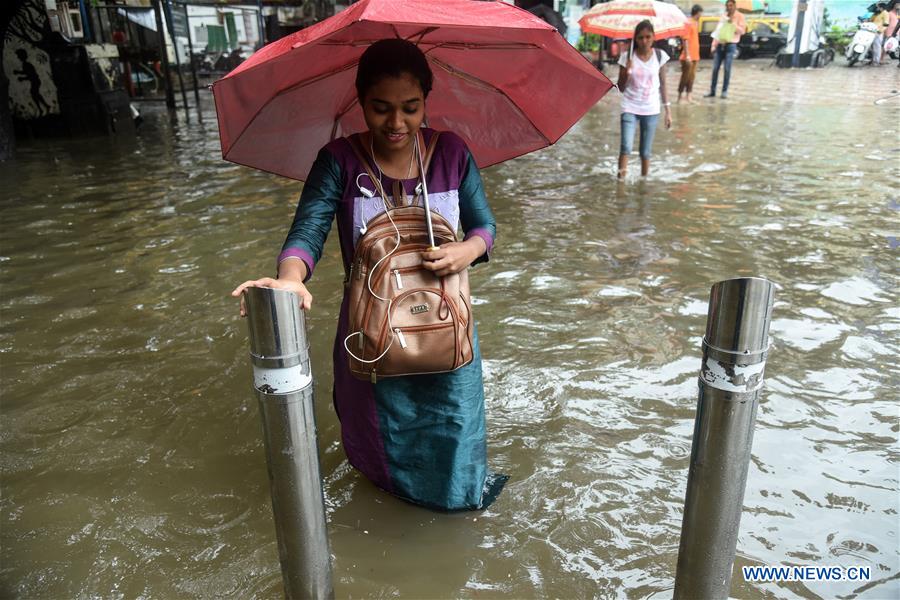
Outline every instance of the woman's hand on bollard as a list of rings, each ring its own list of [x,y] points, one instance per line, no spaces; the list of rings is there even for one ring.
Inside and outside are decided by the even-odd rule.
[[[268,277],[264,277],[256,280],[248,280],[236,287],[231,293],[232,296],[240,298],[240,314],[242,317],[246,316],[246,308],[243,296],[243,291],[248,288],[253,287],[264,287],[284,290],[297,294],[301,309],[310,310],[312,303],[312,296],[304,284],[299,281],[288,279],[276,279]]]

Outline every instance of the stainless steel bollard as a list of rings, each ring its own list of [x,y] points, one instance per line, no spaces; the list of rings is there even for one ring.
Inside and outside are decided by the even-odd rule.
[[[277,541],[286,597],[290,599],[306,598],[319,599],[333,598],[332,575],[317,443],[313,396],[313,386],[304,314],[294,293],[268,288],[248,288],[244,293],[247,311],[255,388],[261,412]]]
[[[768,334],[774,299],[774,283],[758,278],[741,278],[716,283],[711,290],[701,372],[699,379],[699,393],[674,592],[675,600],[703,598],[709,600],[727,599],[729,595],[758,402],[762,387],[768,348]]]

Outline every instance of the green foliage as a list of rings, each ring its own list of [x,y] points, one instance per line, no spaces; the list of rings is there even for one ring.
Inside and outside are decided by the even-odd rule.
[[[576,49],[581,52],[595,52],[599,51],[602,37],[594,34],[582,34],[577,43]]]
[[[847,28],[837,25],[833,25],[825,32],[826,44],[828,47],[833,49],[836,53],[843,54],[850,42],[855,32],[855,28]]]

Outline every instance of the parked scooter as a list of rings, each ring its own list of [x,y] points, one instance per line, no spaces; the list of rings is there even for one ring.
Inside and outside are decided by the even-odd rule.
[[[885,55],[894,60],[900,61],[900,24],[897,24],[892,32],[885,32],[885,39],[883,45],[883,50]],[[898,62],[898,66],[900,66],[900,62]]]
[[[896,60],[900,59],[900,40],[896,37],[888,37],[884,42],[883,49],[885,54],[889,56],[892,59]]]
[[[879,32],[878,26],[874,23],[866,21],[861,23],[852,40],[848,46],[845,55],[847,59],[849,68],[858,62],[866,60],[872,61],[872,48],[877,36]]]

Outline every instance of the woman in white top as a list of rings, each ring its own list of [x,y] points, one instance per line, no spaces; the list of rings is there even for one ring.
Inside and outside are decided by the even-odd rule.
[[[641,137],[640,141],[641,175],[646,176],[649,171],[649,161],[652,143],[661,110],[661,103],[665,110],[665,125],[667,129],[671,127],[671,117],[665,82],[665,65],[669,58],[667,54],[653,48],[654,30],[650,20],[644,20],[636,26],[633,41],[633,49],[619,57],[620,70],[618,81],[618,88],[622,94],[621,137],[620,151],[618,163],[618,179],[624,179],[627,171],[628,156],[631,152],[636,129],[639,124]]]

